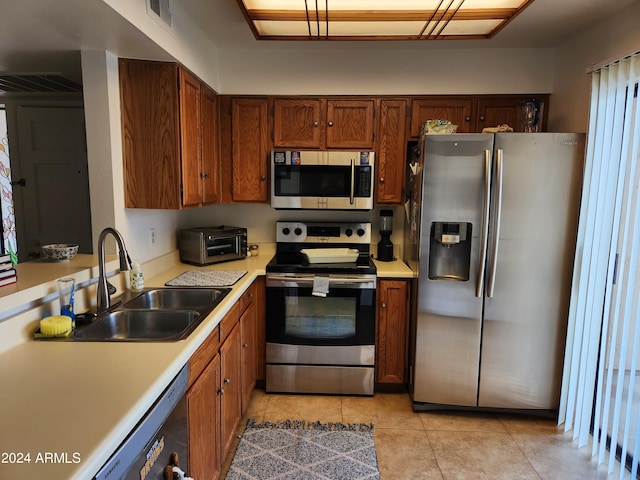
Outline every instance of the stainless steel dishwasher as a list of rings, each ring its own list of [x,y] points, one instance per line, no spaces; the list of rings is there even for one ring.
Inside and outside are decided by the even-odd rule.
[[[187,464],[188,440],[187,408],[185,395],[188,381],[188,366],[185,366],[149,410],[127,438],[95,476],[93,480],[163,480],[165,466],[175,464],[177,457],[185,468]]]

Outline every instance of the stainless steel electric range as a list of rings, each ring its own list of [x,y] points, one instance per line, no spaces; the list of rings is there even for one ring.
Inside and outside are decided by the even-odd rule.
[[[370,255],[371,223],[293,222],[277,222],[276,254],[266,267],[266,301],[267,309],[266,332],[266,392],[278,392],[374,395],[376,269]]]

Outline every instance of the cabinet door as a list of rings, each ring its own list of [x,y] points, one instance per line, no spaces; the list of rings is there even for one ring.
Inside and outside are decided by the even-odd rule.
[[[187,393],[189,452],[188,465],[188,473],[194,478],[208,480],[214,480],[218,478],[221,470],[220,417],[220,403],[219,399],[220,379],[220,357],[216,355],[193,384]]]
[[[527,116],[525,108],[525,104],[532,100],[536,100],[539,107],[537,114],[537,131],[541,132],[546,130],[546,122],[545,107],[548,102],[548,95],[535,96],[506,95],[502,96],[479,98],[478,103],[477,131],[481,132],[484,127],[495,127],[503,124],[507,124],[517,132],[521,132],[525,131],[525,125],[527,121]]]
[[[217,203],[219,200],[219,173],[220,167],[218,153],[218,119],[217,97],[215,93],[209,88],[202,86],[201,106],[202,130],[202,152],[201,171],[200,175],[202,179],[202,204],[208,204]]]
[[[266,287],[266,279],[264,275],[260,275],[255,281],[256,287],[256,295],[255,300],[256,314],[256,371],[257,381],[264,382],[266,379]]]
[[[394,204],[403,204],[403,190],[405,175],[406,147],[405,135],[406,113],[406,100],[380,100],[380,115],[377,142],[377,155],[375,159],[375,166],[376,176],[378,180],[376,184],[375,199],[377,204],[389,205]]]
[[[180,124],[181,146],[182,192],[182,202],[184,206],[201,204],[202,194],[201,165],[201,117],[200,102],[201,88],[199,80],[181,68],[179,72],[180,88]]]
[[[257,331],[256,330],[256,310],[255,303],[251,303],[240,318],[241,338],[241,361],[242,393],[242,399],[241,412],[244,413],[250,401],[256,382]]]
[[[233,201],[242,202],[268,202],[268,150],[267,127],[267,100],[262,98],[234,98],[231,102],[232,112],[231,116],[232,152],[232,195]]]
[[[320,148],[321,144],[321,101],[312,99],[275,99],[273,110],[274,121],[273,132],[273,141],[274,147],[279,148],[299,147],[300,148]]]
[[[130,208],[165,209],[176,209],[181,207],[180,184],[180,128],[178,119],[179,105],[177,84],[178,67],[174,64],[123,59],[119,60],[119,72],[123,152],[125,207]]]
[[[327,100],[327,107],[326,132],[326,144],[327,148],[355,148],[372,149],[374,137],[374,100]]]
[[[406,382],[408,329],[408,282],[403,280],[379,280],[378,285],[377,331],[376,348],[376,381],[380,383],[390,383],[401,384]]]
[[[473,100],[468,97],[455,97],[436,97],[425,99],[414,100],[412,104],[411,125],[410,133],[411,137],[419,137],[421,132],[421,126],[428,120],[448,120],[453,124],[458,125],[457,132],[462,133],[473,132],[472,118]]]
[[[223,344],[220,349],[221,371],[221,421],[223,456],[226,456],[233,440],[235,430],[241,417],[241,388],[242,388],[240,375],[241,369],[241,357],[240,326],[236,324]]]

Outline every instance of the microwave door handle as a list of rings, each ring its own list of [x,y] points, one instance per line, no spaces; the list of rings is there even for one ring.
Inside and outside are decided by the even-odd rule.
[[[355,200],[355,164],[353,159],[350,160],[351,171],[351,175],[350,196],[350,204],[353,205]]]

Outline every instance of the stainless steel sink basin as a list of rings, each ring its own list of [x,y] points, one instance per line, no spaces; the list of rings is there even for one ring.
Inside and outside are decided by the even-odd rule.
[[[216,289],[208,288],[204,289],[176,288],[168,288],[164,289],[154,289],[145,292],[133,299],[125,303],[124,307],[130,309],[197,309],[209,306],[218,302],[227,293],[228,289]]]
[[[76,329],[73,334],[75,340],[98,341],[123,341],[178,340],[185,337],[192,331],[201,315],[198,311],[184,310],[118,310],[99,317],[86,327]]]
[[[230,288],[171,288],[151,288],[140,293],[127,292],[120,297],[115,307],[91,320],[88,324],[77,327],[69,339],[79,341],[105,342],[116,341],[152,342],[157,341],[177,341],[188,337],[229,292]]]

